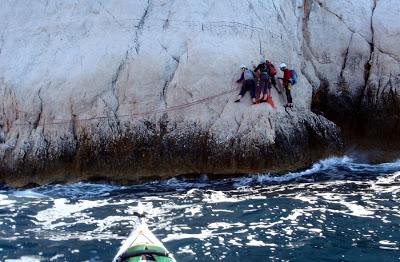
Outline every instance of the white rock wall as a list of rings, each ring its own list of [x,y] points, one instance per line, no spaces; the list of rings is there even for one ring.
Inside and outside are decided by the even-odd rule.
[[[22,159],[28,155],[38,155],[46,148],[45,156],[58,155],[65,144],[71,144],[72,150],[77,146],[74,141],[83,133],[95,136],[99,129],[111,138],[117,133],[143,118],[156,122],[162,117],[174,123],[194,122],[210,131],[223,142],[239,135],[261,140],[273,145],[277,126],[290,126],[295,123],[281,122],[285,97],[272,90],[277,110],[265,105],[251,106],[248,97],[239,104],[233,103],[237,91],[184,109],[168,111],[165,115],[165,110],[197,101],[238,87],[234,82],[239,76],[239,64],[257,64],[261,56],[269,58],[277,67],[281,61],[298,70],[299,82],[292,91],[297,109],[292,114],[309,114],[313,87],[316,91],[324,80],[329,82],[331,92],[338,94],[345,91],[355,96],[363,93],[367,85],[372,86],[380,81],[398,81],[392,87],[398,91],[400,49],[398,44],[400,36],[399,8],[395,0],[366,0],[356,1],[304,0],[254,1],[208,0],[202,1],[188,0],[127,0],[115,1],[95,0],[48,1],[2,0],[0,11],[0,86],[1,155],[8,164],[13,159]],[[89,120],[98,117],[107,117],[103,119]],[[365,69],[367,63],[372,67]]]
[[[5,141],[14,141],[11,137],[19,132],[26,139],[44,134],[54,139],[63,136],[71,136],[70,124],[52,124],[77,119],[84,119],[101,116],[117,116],[169,108],[199,100],[238,87],[234,82],[238,77],[238,65],[258,63],[260,56],[266,56],[278,64],[282,61],[299,68],[300,42],[296,34],[297,22],[294,4],[288,1],[275,2],[211,1],[100,1],[38,1],[34,2],[20,1],[6,1],[0,17],[7,23],[2,23],[2,47],[0,67],[2,83],[1,88],[10,94],[3,97],[6,113],[3,117],[13,130],[6,129]],[[249,109],[246,99],[242,105],[232,105],[232,100],[235,95],[231,94],[184,110],[177,110],[168,114],[174,119],[199,121],[202,125],[209,125],[220,119],[229,118],[220,122],[222,130],[238,124],[231,119],[237,111],[242,112],[272,111],[269,107]],[[294,91],[299,106],[309,107],[310,88],[303,84],[299,89]],[[284,99],[276,96],[276,105],[284,104]],[[120,121],[128,121],[130,117],[125,117]],[[14,107],[6,106],[13,101]],[[79,121],[79,125],[88,124]]]
[[[304,24],[304,53],[306,57],[304,71],[315,89],[319,88],[322,80],[326,80],[330,85],[331,91],[339,95],[343,92],[347,92],[354,96],[359,96],[364,93],[365,89],[372,86],[372,89],[376,90],[380,80],[388,82],[390,77],[397,78],[400,72],[398,60],[400,53],[399,38],[400,24],[397,19],[400,10],[396,1],[384,0],[340,1],[306,0],[306,14],[307,18]],[[398,84],[392,87],[398,89]]]

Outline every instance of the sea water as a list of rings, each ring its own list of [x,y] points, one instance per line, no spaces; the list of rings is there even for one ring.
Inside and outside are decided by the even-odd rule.
[[[138,200],[144,204],[149,227],[165,245],[178,261],[383,261],[400,261],[400,162],[377,164],[365,164],[347,157],[322,160],[307,169],[280,175],[258,174],[226,179],[208,179],[206,175],[199,178],[177,178],[130,186],[107,183],[83,183],[50,185],[28,189],[14,189],[0,186],[0,261],[111,261],[123,241],[135,226],[134,214]]]

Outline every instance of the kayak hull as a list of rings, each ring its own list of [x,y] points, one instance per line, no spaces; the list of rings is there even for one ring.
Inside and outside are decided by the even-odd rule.
[[[150,261],[163,262],[177,262],[173,257],[168,251],[162,243],[148,228],[145,222],[138,219],[139,225],[134,229],[117,254],[112,262],[146,262]]]

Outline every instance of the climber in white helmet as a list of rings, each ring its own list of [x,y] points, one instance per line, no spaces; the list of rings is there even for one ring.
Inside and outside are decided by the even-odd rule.
[[[241,98],[244,96],[247,91],[250,91],[250,93],[252,100],[253,104],[256,104],[255,84],[255,77],[254,72],[248,69],[246,65],[242,64],[240,67],[241,73],[241,77],[235,82],[240,83],[242,83],[242,87],[237,99],[236,98],[235,102],[240,102]]]
[[[282,80],[284,88],[285,88],[287,100],[287,105],[286,103],[285,107],[292,107],[293,105],[291,93],[291,81],[290,81],[292,77],[291,70],[288,69],[286,64],[285,63],[281,63],[279,67],[280,67],[280,69],[283,73],[283,77],[277,78],[281,80]]]

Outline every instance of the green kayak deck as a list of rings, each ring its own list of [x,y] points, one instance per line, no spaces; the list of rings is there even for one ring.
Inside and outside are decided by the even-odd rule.
[[[161,254],[163,253],[168,254],[168,251],[164,248],[157,245],[151,245],[141,244],[129,248],[126,253],[130,253],[134,254],[136,251],[139,255],[143,251],[149,251],[148,253],[149,255],[143,254],[145,255],[140,255],[128,258],[121,261],[128,262],[138,262],[146,261],[167,262],[173,262],[175,261],[168,256],[163,255],[159,255],[158,252]],[[147,255],[147,260],[146,258]]]

